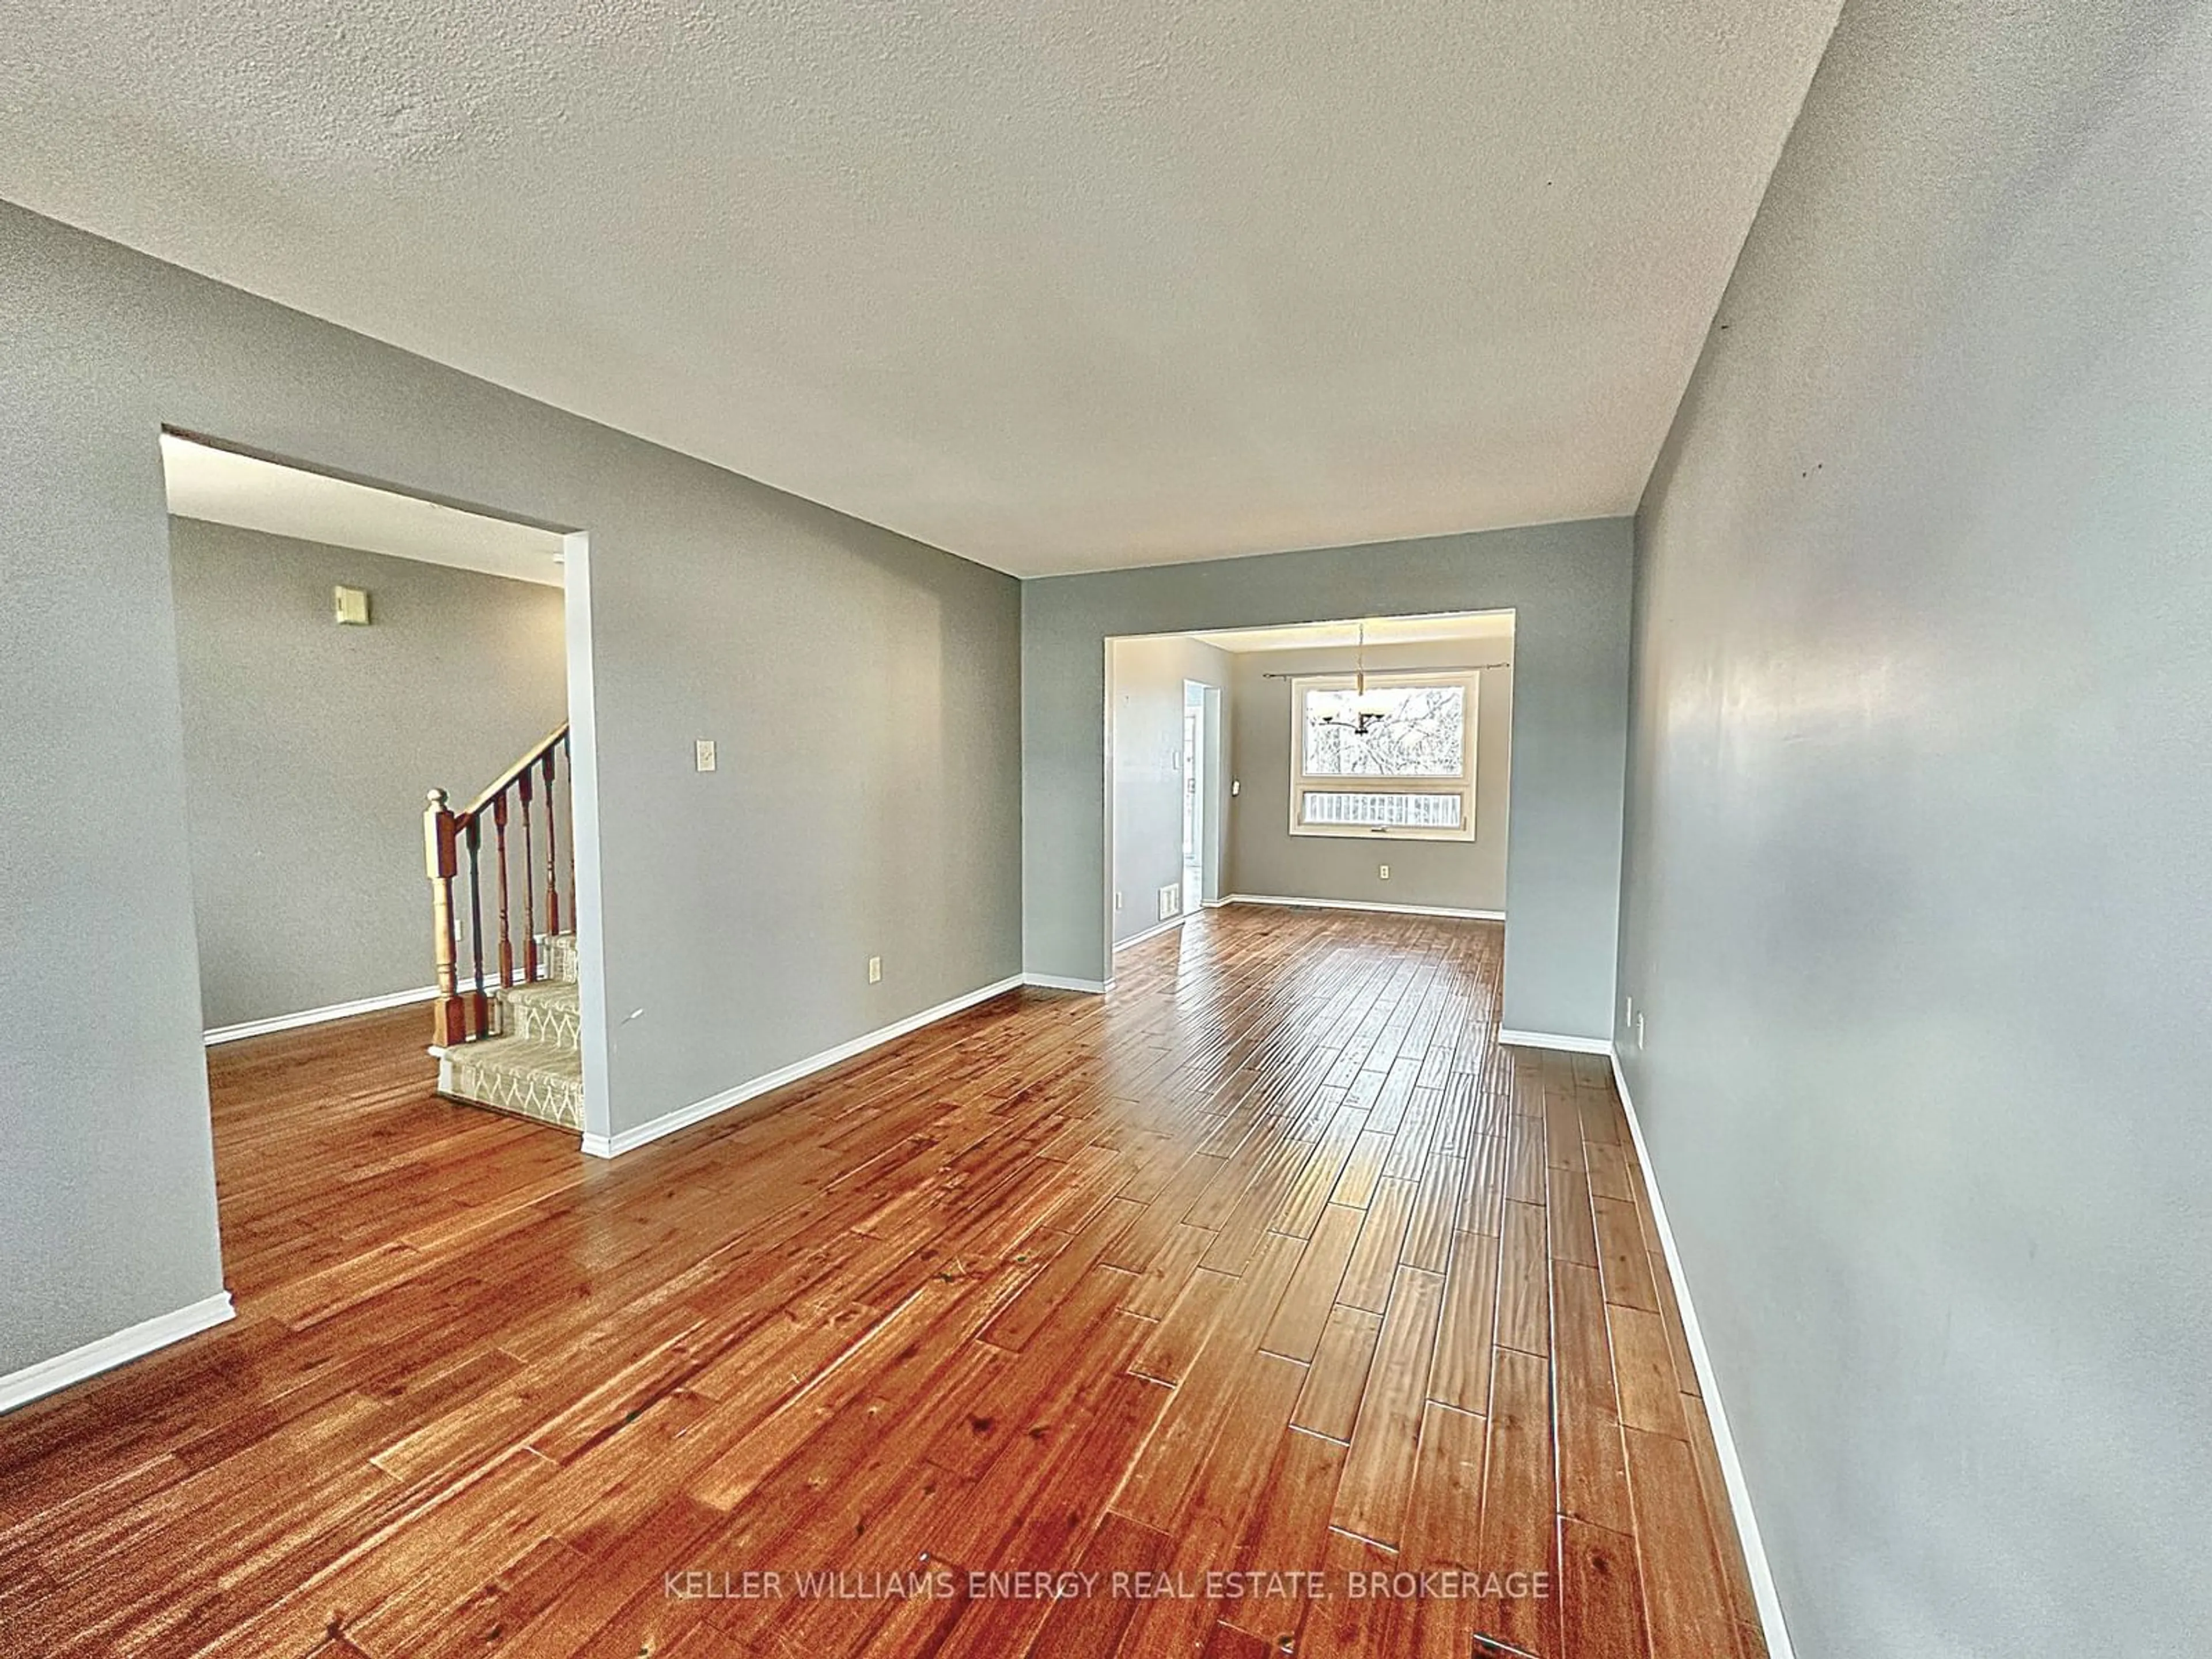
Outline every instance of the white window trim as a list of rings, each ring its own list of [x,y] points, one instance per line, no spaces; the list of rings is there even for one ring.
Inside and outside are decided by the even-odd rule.
[[[1480,671],[1469,669],[1453,671],[1370,671],[1365,677],[1370,688],[1455,685],[1462,687],[1464,717],[1462,773],[1456,777],[1412,777],[1310,775],[1304,772],[1305,701],[1309,692],[1352,690],[1357,676],[1349,672],[1294,677],[1291,681],[1291,763],[1289,831],[1291,835],[1373,840],[1473,841],[1475,837],[1476,775]],[[1304,793],[1310,788],[1335,793],[1425,794],[1458,793],[1462,798],[1461,824],[1457,829],[1407,826],[1310,824],[1301,819]]]

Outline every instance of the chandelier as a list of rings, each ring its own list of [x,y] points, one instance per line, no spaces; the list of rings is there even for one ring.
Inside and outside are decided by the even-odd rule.
[[[1369,694],[1364,668],[1364,620],[1358,623],[1354,695],[1350,714],[1335,714],[1324,717],[1321,723],[1333,725],[1346,729],[1363,738],[1389,716],[1389,708],[1379,694]]]

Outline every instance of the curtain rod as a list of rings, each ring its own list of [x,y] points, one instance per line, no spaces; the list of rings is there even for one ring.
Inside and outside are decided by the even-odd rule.
[[[1509,659],[1502,662],[1417,668],[1397,666],[1368,670],[1370,678],[1379,678],[1426,674],[1458,674],[1496,669],[1510,669],[1513,663]],[[1310,669],[1303,671],[1264,671],[1261,678],[1289,679],[1302,678],[1339,678],[1354,672],[1350,670]]]

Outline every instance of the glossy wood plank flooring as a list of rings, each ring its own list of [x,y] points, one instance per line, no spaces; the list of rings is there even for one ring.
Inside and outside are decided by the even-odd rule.
[[[1237,907],[1122,954],[1111,995],[1011,994],[612,1165],[584,1160],[568,1135],[439,1101],[428,1091],[420,1010],[216,1049],[210,1054],[226,1260],[239,1322],[0,1420],[0,1651],[10,1656],[635,1656],[1468,1654],[1755,1659],[1762,1653],[1713,1450],[1622,1115],[1601,1063],[1495,1045],[1501,933],[1492,924]]]

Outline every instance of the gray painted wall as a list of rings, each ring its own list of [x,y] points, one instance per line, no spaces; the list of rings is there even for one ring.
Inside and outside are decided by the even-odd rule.
[[[1511,640],[1503,638],[1369,647],[1364,657],[1370,669],[1452,668],[1500,664],[1479,674],[1475,737],[1475,836],[1472,841],[1369,840],[1290,833],[1292,700],[1285,674],[1350,672],[1358,660],[1352,650],[1288,651],[1237,653],[1234,659],[1233,759],[1241,789],[1230,815],[1232,890],[1249,894],[1501,911],[1505,908],[1511,724]],[[1386,882],[1377,872],[1386,862],[1393,872]]]
[[[221,1286],[191,890],[177,642],[157,430],[163,422],[458,503],[590,532],[586,608],[598,727],[605,963],[586,962],[586,1006],[611,1010],[605,1051],[617,1132],[1018,970],[1019,586],[1009,578],[23,212],[0,206],[0,999],[10,1024],[0,1059],[0,1136],[9,1149],[0,1219],[0,1374],[210,1296]],[[691,742],[716,738],[721,769],[696,775]],[[866,983],[867,955],[884,957],[884,982]]]
[[[1621,987],[1648,1012],[1646,1048],[1625,1057],[1799,1655],[2058,1655],[2080,1650],[2144,1656],[2212,1652],[2212,1572],[2203,1553],[2212,1474],[2212,1116],[2206,1079],[2212,970],[2212,7],[2051,0],[2009,9],[1850,0],[1744,254],[1640,520],[1633,761]]]
[[[185,775],[203,1018],[212,1028],[421,988],[432,981],[433,963],[421,824],[427,789],[441,786],[461,805],[565,718],[564,617],[560,588],[174,517],[170,533],[184,724]],[[372,625],[339,628],[332,620],[332,588],[340,583],[371,591]],[[520,951],[521,824],[510,823],[514,939]],[[496,917],[486,916],[486,968],[495,971]],[[488,843],[481,855],[488,896],[496,884]],[[570,823],[566,800],[556,795],[560,825]]]
[[[1104,976],[1109,951],[1104,898],[1104,641],[1108,636],[1468,610],[1516,611],[1515,732],[1512,759],[1504,1001],[1507,1024],[1527,1030],[1602,1038],[1608,1030],[1618,919],[1621,797],[1626,734],[1631,522],[1616,519],[1048,579],[1022,583],[1024,925],[1025,963],[1031,971],[1092,981]]]
[[[1169,636],[1112,641],[1114,810],[1112,837],[1114,884],[1125,896],[1122,908],[1113,915],[1113,939],[1117,943],[1158,926],[1158,889],[1182,881],[1185,680],[1194,680],[1228,693],[1230,674],[1229,653],[1193,639]]]

